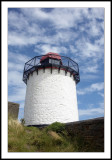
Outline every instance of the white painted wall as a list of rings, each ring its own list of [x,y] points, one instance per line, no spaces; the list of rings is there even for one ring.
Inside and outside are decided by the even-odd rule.
[[[77,101],[76,90],[76,84],[73,78],[73,76],[70,77],[70,73],[68,71],[66,77],[65,75],[65,71],[60,69],[60,73],[58,73],[58,69],[53,69],[52,74],[50,68],[46,68],[44,74],[43,69],[38,70],[38,76],[35,70],[32,75],[29,76],[29,80],[27,80],[27,86],[25,102],[24,115],[25,121],[25,125],[35,125],[50,124],[57,121],[58,122],[66,123],[70,122],[77,121],[79,120],[78,115]]]

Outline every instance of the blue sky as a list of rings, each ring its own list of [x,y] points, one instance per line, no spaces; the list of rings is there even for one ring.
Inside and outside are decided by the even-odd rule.
[[[8,11],[8,101],[16,102],[20,104],[19,115],[19,119],[23,118],[24,114],[24,102],[25,98],[26,86],[22,80],[24,65],[24,63],[35,56],[45,54],[49,52],[55,52],[65,56],[69,57],[75,61],[79,64],[80,77],[80,81],[77,85],[77,94],[79,114],[79,119],[82,120],[86,119],[99,117],[104,116],[104,8],[9,8]]]

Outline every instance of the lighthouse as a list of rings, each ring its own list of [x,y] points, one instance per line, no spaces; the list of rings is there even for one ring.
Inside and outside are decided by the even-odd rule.
[[[68,57],[59,55],[58,53],[54,53],[50,52],[48,53],[40,56],[36,56],[27,62],[25,64],[23,74],[23,80],[26,85],[26,93],[25,100],[24,113],[25,125],[28,126],[48,125],[54,123],[54,122],[67,123],[77,121],[79,120],[77,99],[76,88],[77,83],[80,81],[79,70],[78,64],[74,61]]]

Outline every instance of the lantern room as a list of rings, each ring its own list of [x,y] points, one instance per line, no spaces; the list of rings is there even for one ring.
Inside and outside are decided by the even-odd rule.
[[[52,71],[54,68],[58,70],[58,73],[60,73],[60,70],[64,70],[65,71],[65,75],[66,77],[67,73],[70,73],[70,78],[73,74],[74,81],[75,79],[76,84],[80,81],[79,70],[78,64],[74,61],[68,57],[62,56],[57,53],[50,52],[44,55],[38,56],[36,56],[27,62],[25,63],[23,75],[23,80],[27,85],[27,80],[28,80],[30,75],[31,77],[36,70],[38,76],[38,71],[41,69],[43,69],[43,73],[45,73],[45,70],[48,68],[50,68],[52,74]]]
[[[41,65],[53,64],[62,65],[62,63],[61,56],[57,53],[50,52],[45,55],[43,56],[42,57],[40,60]]]

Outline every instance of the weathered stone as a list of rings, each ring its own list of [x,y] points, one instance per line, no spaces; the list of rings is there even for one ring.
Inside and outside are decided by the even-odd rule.
[[[18,103],[10,102],[8,102],[8,115],[16,119],[18,119],[19,105]]]

